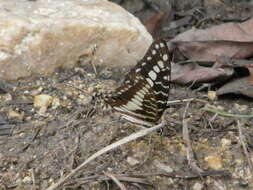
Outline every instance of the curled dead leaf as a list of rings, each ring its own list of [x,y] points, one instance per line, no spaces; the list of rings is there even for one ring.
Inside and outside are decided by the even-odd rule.
[[[213,83],[215,80],[215,83],[227,80],[228,78],[232,76],[234,72],[233,68],[219,68],[205,67],[197,65],[197,64],[192,63],[190,64],[182,65],[176,64],[172,64],[172,76],[171,81],[175,83],[181,84],[183,85],[193,83],[200,83],[204,82]]]

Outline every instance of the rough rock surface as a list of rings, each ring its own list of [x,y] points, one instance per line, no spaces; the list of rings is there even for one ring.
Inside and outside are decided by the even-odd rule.
[[[35,74],[50,74],[54,72],[56,68],[63,67],[71,67],[81,59],[86,63],[101,64],[109,64],[113,66],[134,65],[137,60],[141,58],[152,41],[152,38],[138,19],[116,4],[103,0],[51,0],[44,0],[30,1],[26,0],[12,1],[0,0],[0,79],[13,80]]]

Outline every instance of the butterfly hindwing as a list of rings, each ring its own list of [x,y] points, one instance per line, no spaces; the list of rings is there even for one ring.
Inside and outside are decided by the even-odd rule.
[[[155,124],[160,118],[163,112],[166,108],[169,95],[170,83],[170,63],[171,59],[168,53],[167,43],[163,40],[158,40],[153,42],[145,55],[137,64],[134,68],[132,68],[125,78],[122,85],[116,89],[114,93],[109,96],[105,98],[105,102],[111,106],[114,110],[122,114],[129,120],[138,124],[151,125]]]

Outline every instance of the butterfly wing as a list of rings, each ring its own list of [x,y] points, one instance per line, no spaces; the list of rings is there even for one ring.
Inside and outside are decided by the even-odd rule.
[[[127,74],[123,83],[120,87],[116,89],[114,93],[109,96],[105,98],[105,102],[111,106],[114,110],[122,114],[127,119],[134,123],[151,126],[157,122],[160,118],[163,112],[166,108],[169,94],[170,84],[169,80],[170,76],[170,59],[166,42],[163,40],[160,40],[153,42],[143,59],[139,61],[135,67]]]

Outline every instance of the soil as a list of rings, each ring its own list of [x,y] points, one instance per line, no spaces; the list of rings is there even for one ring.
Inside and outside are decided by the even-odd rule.
[[[162,190],[173,189],[178,190],[185,189],[202,190],[206,189],[217,190],[253,190],[253,131],[252,100],[241,96],[225,95],[217,98],[206,91],[198,91],[186,86],[172,85],[170,101],[194,98],[192,102],[183,102],[171,105],[164,114],[162,119],[168,121],[161,131],[154,132],[111,151],[99,157],[90,163],[73,177],[65,182],[61,189],[102,189],[121,189],[107,176],[110,174],[120,181],[128,190],[147,189],[158,189]],[[80,63],[78,67],[68,70],[58,70],[53,76],[24,79],[12,83],[0,82],[0,189],[16,189],[20,190],[35,189],[45,189],[65,176],[82,163],[90,156],[104,147],[131,134],[140,130],[140,128],[122,119],[116,114],[103,108],[100,102],[92,97],[93,92],[113,90],[118,86],[127,72],[131,68],[107,68],[106,66],[84,65]],[[175,5],[178,12],[192,9],[202,5],[206,17],[210,18],[215,14],[225,19],[241,19],[246,17],[252,5],[247,1],[216,1],[176,1]],[[161,5],[172,7],[164,1],[125,1],[117,1],[144,21],[158,11]],[[196,164],[202,171],[197,171],[193,164],[189,163],[189,146],[183,139],[183,120],[189,129],[190,141],[194,153],[193,157]],[[34,100],[40,93],[51,97],[49,106],[35,107]],[[173,30],[173,35],[193,26],[186,26]],[[205,26],[216,24],[209,20]]]

